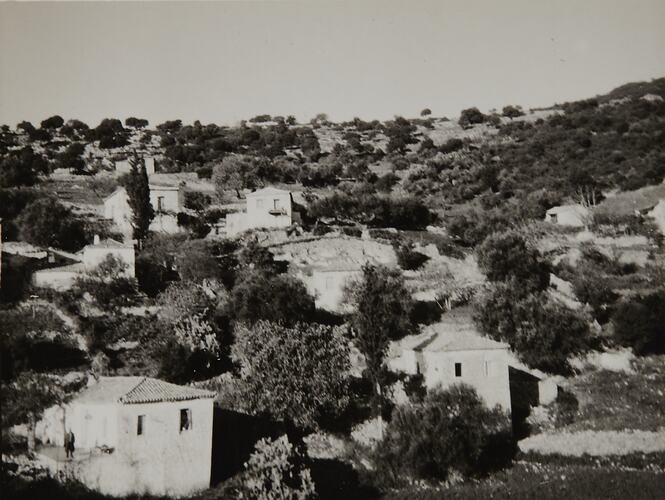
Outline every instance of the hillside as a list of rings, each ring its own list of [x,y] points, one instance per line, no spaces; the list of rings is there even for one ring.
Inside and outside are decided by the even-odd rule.
[[[307,471],[321,498],[445,498],[565,496],[607,497],[643,489],[647,497],[660,490],[665,477],[662,400],[665,389],[665,235],[648,213],[665,195],[665,79],[623,85],[605,95],[530,111],[509,104],[499,112],[465,108],[455,120],[422,112],[418,118],[332,123],[322,114],[304,124],[291,117],[260,115],[234,126],[170,121],[152,126],[140,118],[106,119],[94,127],[55,115],[36,125],[3,126],[0,135],[0,214],[3,238],[0,331],[2,350],[3,457],[10,456],[14,470],[2,473],[15,495],[52,491],[61,498],[105,498],[70,482],[60,487],[44,477],[34,452],[34,423],[53,405],[63,405],[85,384],[104,376],[147,377],[217,392],[211,426],[223,423],[223,433],[213,437],[213,486],[194,498],[226,498],[251,481],[250,454],[262,463],[267,449],[294,470]],[[124,186],[129,228],[108,214],[103,200]],[[145,435],[143,415],[126,424],[133,439],[154,438],[157,420],[150,420]],[[141,158],[155,158],[156,173],[116,171]],[[173,423],[188,431],[192,416],[176,403]],[[504,394],[505,403],[490,409],[482,390]],[[248,225],[250,206],[271,222]],[[543,219],[552,206],[562,209],[555,218]],[[283,434],[287,443],[262,444]],[[173,226],[151,225],[169,216]]]

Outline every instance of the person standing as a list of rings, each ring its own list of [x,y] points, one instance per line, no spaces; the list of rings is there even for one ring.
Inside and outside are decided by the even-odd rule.
[[[75,434],[70,430],[66,432],[64,445],[67,458],[73,458],[74,454],[75,446]]]

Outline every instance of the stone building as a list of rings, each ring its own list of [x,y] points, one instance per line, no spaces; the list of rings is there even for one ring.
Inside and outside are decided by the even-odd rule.
[[[177,233],[182,230],[177,223],[177,214],[184,211],[184,189],[180,186],[163,186],[150,184],[150,199],[155,215],[149,229],[156,232]],[[105,218],[112,220],[117,228],[125,234],[130,235],[132,231],[132,211],[128,201],[128,194],[124,188],[120,188],[104,199],[104,214]]]
[[[422,373],[425,386],[429,389],[439,386],[446,388],[454,384],[463,383],[472,386],[489,407],[499,405],[506,411],[511,411],[511,401],[509,371],[510,354],[508,345],[482,336],[476,329],[468,312],[464,307],[444,314],[439,323],[427,326],[420,335],[410,336],[391,346],[393,354],[390,364],[391,369],[413,375]]]
[[[139,495],[172,496],[186,496],[209,487],[211,474],[213,407],[214,393],[190,387],[176,385],[148,377],[103,377],[85,389],[66,406],[50,408],[36,427],[36,437],[43,445],[38,451],[38,456],[52,473],[75,478],[87,486],[102,493],[115,496]],[[74,432],[76,448],[73,459],[66,459],[63,448],[64,436],[67,431]]]
[[[226,231],[229,236],[235,235],[247,230],[255,229],[288,228],[293,222],[292,199],[291,192],[271,187],[266,187],[246,195],[246,211],[227,214],[226,219]]]

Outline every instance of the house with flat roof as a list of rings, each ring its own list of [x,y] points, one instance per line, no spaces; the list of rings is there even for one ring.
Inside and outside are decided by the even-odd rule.
[[[246,194],[246,211],[226,214],[226,231],[228,235],[232,236],[251,229],[265,229],[288,228],[293,222],[292,197],[290,192],[272,187],[268,187]]]
[[[506,411],[511,411],[510,381],[509,376],[509,345],[489,339],[478,332],[467,308],[459,308],[444,314],[440,322],[426,327],[419,335],[409,336],[391,346],[392,355],[389,365],[393,370],[413,375],[422,374],[425,386],[429,389],[439,386],[446,388],[454,384],[463,383],[473,387],[490,408],[499,405]]]
[[[105,494],[116,496],[139,495],[172,496],[176,497],[189,495],[209,487],[211,474],[213,403],[215,393],[201,389],[173,384],[149,377],[131,376],[102,377],[86,388],[64,407],[54,407],[45,412],[44,417],[36,426],[35,437],[44,445],[37,450],[38,457],[54,475],[62,475],[75,478],[90,488]],[[73,458],[66,458],[63,446],[65,432],[74,433],[75,449]]]

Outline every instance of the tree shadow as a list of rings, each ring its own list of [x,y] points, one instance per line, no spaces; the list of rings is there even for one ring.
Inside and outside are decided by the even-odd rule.
[[[212,452],[211,471],[211,483],[213,487],[243,470],[245,464],[254,450],[256,442],[263,438],[274,439],[284,434],[288,436],[290,442],[297,446],[303,443],[303,434],[287,423],[275,421],[263,416],[254,416],[222,408],[215,404],[213,416]]]
[[[360,479],[357,471],[348,463],[339,460],[331,459],[315,459],[307,464],[311,472],[312,478],[316,486],[317,498],[334,500],[339,499],[372,499],[380,497],[380,492],[375,488],[363,483]]]

